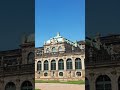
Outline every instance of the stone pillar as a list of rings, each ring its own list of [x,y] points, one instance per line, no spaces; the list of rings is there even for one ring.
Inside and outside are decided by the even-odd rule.
[[[5,88],[4,79],[0,79],[0,90],[5,90]]]
[[[37,60],[35,60],[35,72],[37,72]]]
[[[118,90],[118,81],[117,83],[116,78],[115,78],[111,80],[111,84],[112,90]]]
[[[75,58],[73,56],[72,61],[72,67],[74,71],[75,69]]]
[[[56,59],[56,70],[58,70],[58,59]]]
[[[90,90],[96,90],[95,83],[95,81],[91,81],[89,84],[90,88]]]
[[[58,57],[56,60],[56,69],[55,76],[58,77]]]
[[[48,61],[49,71],[51,70],[51,60]]]
[[[119,90],[118,87],[118,79],[116,74],[112,74],[112,77],[110,77],[111,79],[111,84],[112,90]]]
[[[66,58],[63,58],[64,64],[64,78],[68,77],[67,76],[67,72],[66,69],[67,71],[66,66]]]
[[[96,90],[95,83],[96,78],[95,80],[96,75],[95,77],[94,73],[90,73],[89,76],[90,74],[89,79],[90,77],[89,82],[89,86],[90,90]]]
[[[85,65],[84,58],[81,58],[82,70],[84,70],[85,69]]]
[[[42,69],[43,72],[44,70],[44,61],[41,61]]]
[[[66,72],[66,60],[64,60],[64,69]]]
[[[21,86],[20,88],[20,79],[18,77],[16,80],[16,90],[20,90]]]

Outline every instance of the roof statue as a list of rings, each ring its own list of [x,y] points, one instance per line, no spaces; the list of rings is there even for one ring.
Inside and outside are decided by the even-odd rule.
[[[57,37],[61,36],[60,35],[60,32],[57,32]]]
[[[27,39],[27,35],[24,33],[22,37],[22,44],[26,43]]]
[[[34,41],[35,37],[34,34],[27,35],[24,33],[22,37],[22,44],[30,42],[34,42],[35,40]]]
[[[31,34],[27,36],[27,42],[34,42],[35,41],[35,37],[34,34]]]

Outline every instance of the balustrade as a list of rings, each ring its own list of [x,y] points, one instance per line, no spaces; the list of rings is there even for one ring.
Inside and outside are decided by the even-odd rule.
[[[107,60],[103,59],[105,58],[99,59],[97,57],[93,59],[92,57],[85,60],[85,63],[86,67],[89,66],[98,66],[105,65],[109,66],[112,65],[120,65],[120,54],[116,54],[112,56]]]
[[[4,77],[7,76],[12,75],[16,75],[29,74],[33,74],[36,72],[34,70],[35,66],[34,68],[35,64],[24,64],[22,65],[16,65],[12,66],[0,67],[0,74],[1,78],[3,75]]]

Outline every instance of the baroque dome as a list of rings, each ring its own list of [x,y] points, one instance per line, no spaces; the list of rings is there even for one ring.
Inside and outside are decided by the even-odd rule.
[[[60,42],[64,42],[64,37],[60,36],[60,33],[56,33],[58,34],[54,37],[52,39],[51,37],[49,41],[48,39],[45,43],[45,44],[49,44],[53,42],[57,42],[56,43]]]
[[[59,32],[58,32],[56,36],[52,38],[51,38],[45,42],[44,41],[44,45],[47,45],[53,43],[53,44],[58,43],[65,42],[70,44],[76,47],[79,45],[75,42],[73,42],[61,36]]]

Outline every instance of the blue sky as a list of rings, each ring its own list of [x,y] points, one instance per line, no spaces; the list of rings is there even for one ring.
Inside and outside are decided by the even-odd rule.
[[[85,36],[85,0],[35,0],[35,47],[39,47],[43,46],[45,40],[46,41],[50,39],[50,38],[55,36],[57,32],[60,32],[61,36],[62,36],[68,39],[73,41],[84,40]]]

